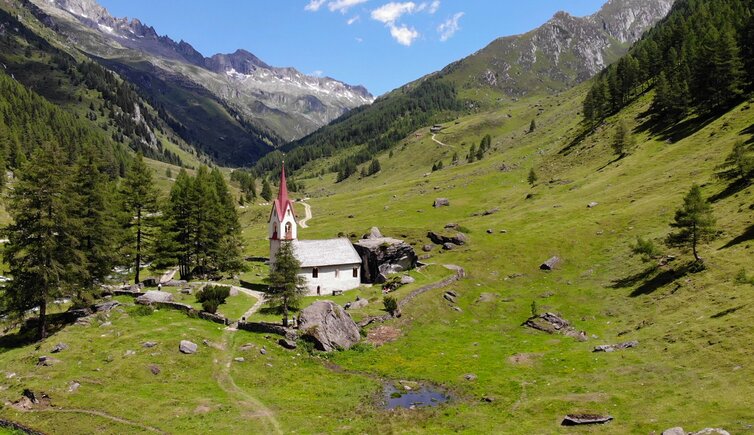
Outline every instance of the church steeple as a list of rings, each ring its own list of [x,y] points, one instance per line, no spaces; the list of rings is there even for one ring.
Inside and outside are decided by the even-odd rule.
[[[286,178],[285,173],[284,160],[282,164],[278,196],[277,201],[280,206],[283,206],[289,202],[288,192]]]
[[[293,203],[288,196],[288,192],[284,164],[284,162],[281,171],[278,196],[273,201],[268,227],[268,232],[270,243],[270,258],[274,263],[274,258],[280,246],[280,241],[292,241],[297,239],[297,225]]]

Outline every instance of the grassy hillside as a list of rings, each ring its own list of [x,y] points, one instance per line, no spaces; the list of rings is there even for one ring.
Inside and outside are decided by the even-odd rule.
[[[114,313],[111,327],[69,327],[40,345],[9,349],[0,354],[3,370],[16,376],[0,378],[2,400],[16,400],[24,386],[47,391],[58,409],[22,413],[5,406],[0,415],[55,433],[57,427],[127,433],[150,427],[173,432],[198,431],[300,432],[647,433],[682,424],[688,431],[716,425],[737,434],[751,429],[752,385],[747,345],[754,333],[748,321],[754,301],[753,286],[736,282],[735,275],[744,267],[753,275],[754,188],[750,186],[726,196],[728,184],[713,175],[737,140],[752,141],[754,113],[747,102],[674,143],[643,131],[644,114],[652,99],[646,95],[581,141],[573,142],[579,132],[577,112],[586,90],[579,87],[558,97],[523,102],[500,111],[461,118],[438,137],[449,146],[477,143],[483,134],[491,133],[493,146],[483,161],[447,168],[425,176],[428,166],[451,151],[429,141],[426,132],[409,136],[391,158],[381,154],[382,172],[367,180],[352,179],[335,186],[327,177],[306,179],[314,215],[301,238],[331,237],[340,232],[360,234],[373,225],[422,246],[426,232],[453,221],[469,229],[470,244],[453,251],[432,253],[429,263],[462,265],[470,277],[454,285],[462,312],[454,312],[438,291],[424,294],[405,308],[403,317],[385,324],[400,331],[400,339],[376,348],[364,346],[325,358],[280,349],[271,337],[239,331],[235,333],[167,311],[145,317]],[[689,254],[662,248],[678,259],[655,270],[630,255],[630,245],[638,236],[661,241],[669,231],[668,224],[692,182],[702,183],[705,195],[720,197],[713,205],[721,237],[701,249],[708,270],[681,274]],[[385,412],[380,406],[382,383],[402,379],[438,385],[453,396],[451,402],[436,408]],[[539,311],[558,312],[589,336],[587,343],[522,328],[534,301]],[[257,205],[243,209],[249,255],[265,255],[267,206]],[[609,147],[617,121],[628,122],[637,141],[629,156],[615,162]],[[571,412],[608,413],[616,418],[606,426],[582,429],[560,427],[561,418]],[[56,367],[35,367],[36,358],[61,341],[72,345]],[[591,353],[594,346],[638,339],[640,347],[613,353]],[[211,343],[194,356],[179,355],[176,342],[183,338]],[[552,273],[539,271],[539,263],[558,254],[565,263]],[[449,197],[451,207],[432,209],[434,197]],[[532,166],[541,180],[532,188],[525,181]],[[158,350],[141,349],[141,341],[159,340]],[[107,405],[128,396],[131,407]],[[66,390],[73,379],[83,385],[73,394]],[[533,133],[525,133],[533,116],[539,125]],[[471,216],[496,207],[501,211],[487,216]],[[159,375],[150,374],[149,363],[162,367]]]

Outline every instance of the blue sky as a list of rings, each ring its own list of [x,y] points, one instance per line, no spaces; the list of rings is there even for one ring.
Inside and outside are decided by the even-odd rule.
[[[382,0],[221,0],[206,1],[186,0],[98,0],[116,17],[136,17],[146,24],[154,26],[158,33],[189,42],[204,55],[233,52],[238,48],[246,49],[270,65],[295,67],[304,73],[329,76],[348,83],[364,85],[376,96],[437,70],[482,48],[497,37],[523,33],[544,23],[559,9],[577,16],[588,15],[598,10],[604,0],[465,0],[415,0],[406,2]]]

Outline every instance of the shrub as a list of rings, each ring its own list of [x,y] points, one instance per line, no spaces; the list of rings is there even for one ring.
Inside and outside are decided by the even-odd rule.
[[[736,274],[735,281],[736,283],[741,284],[749,284],[754,285],[754,277],[749,277],[745,269],[743,268],[739,270],[740,271]]]
[[[635,245],[631,245],[632,254],[641,256],[642,261],[647,262],[660,255],[660,252],[652,240],[648,239],[643,239],[640,237],[638,237]]]
[[[148,305],[137,305],[130,310],[130,314],[134,316],[148,316],[153,314],[154,312],[154,308]]]
[[[226,286],[216,286],[208,285],[196,294],[196,301],[202,303],[203,310],[215,314],[220,304],[224,304],[230,293],[230,288]]]
[[[386,311],[392,314],[393,313],[398,309],[398,304],[397,299],[391,296],[385,296],[383,299],[383,304]]]
[[[538,315],[538,308],[536,302],[537,301],[532,301],[531,306],[531,316],[533,317],[537,317]]]

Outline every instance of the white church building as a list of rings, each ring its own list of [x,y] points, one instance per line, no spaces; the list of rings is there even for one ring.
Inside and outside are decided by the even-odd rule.
[[[274,264],[276,255],[280,248],[282,242],[288,241],[292,243],[294,254],[301,264],[299,275],[305,278],[308,295],[327,295],[359,287],[361,280],[361,265],[362,261],[349,239],[345,238],[318,240],[299,240],[297,236],[298,226],[293,204],[288,195],[284,165],[281,172],[278,196],[273,202],[268,224],[268,232],[270,243],[270,266]]]

